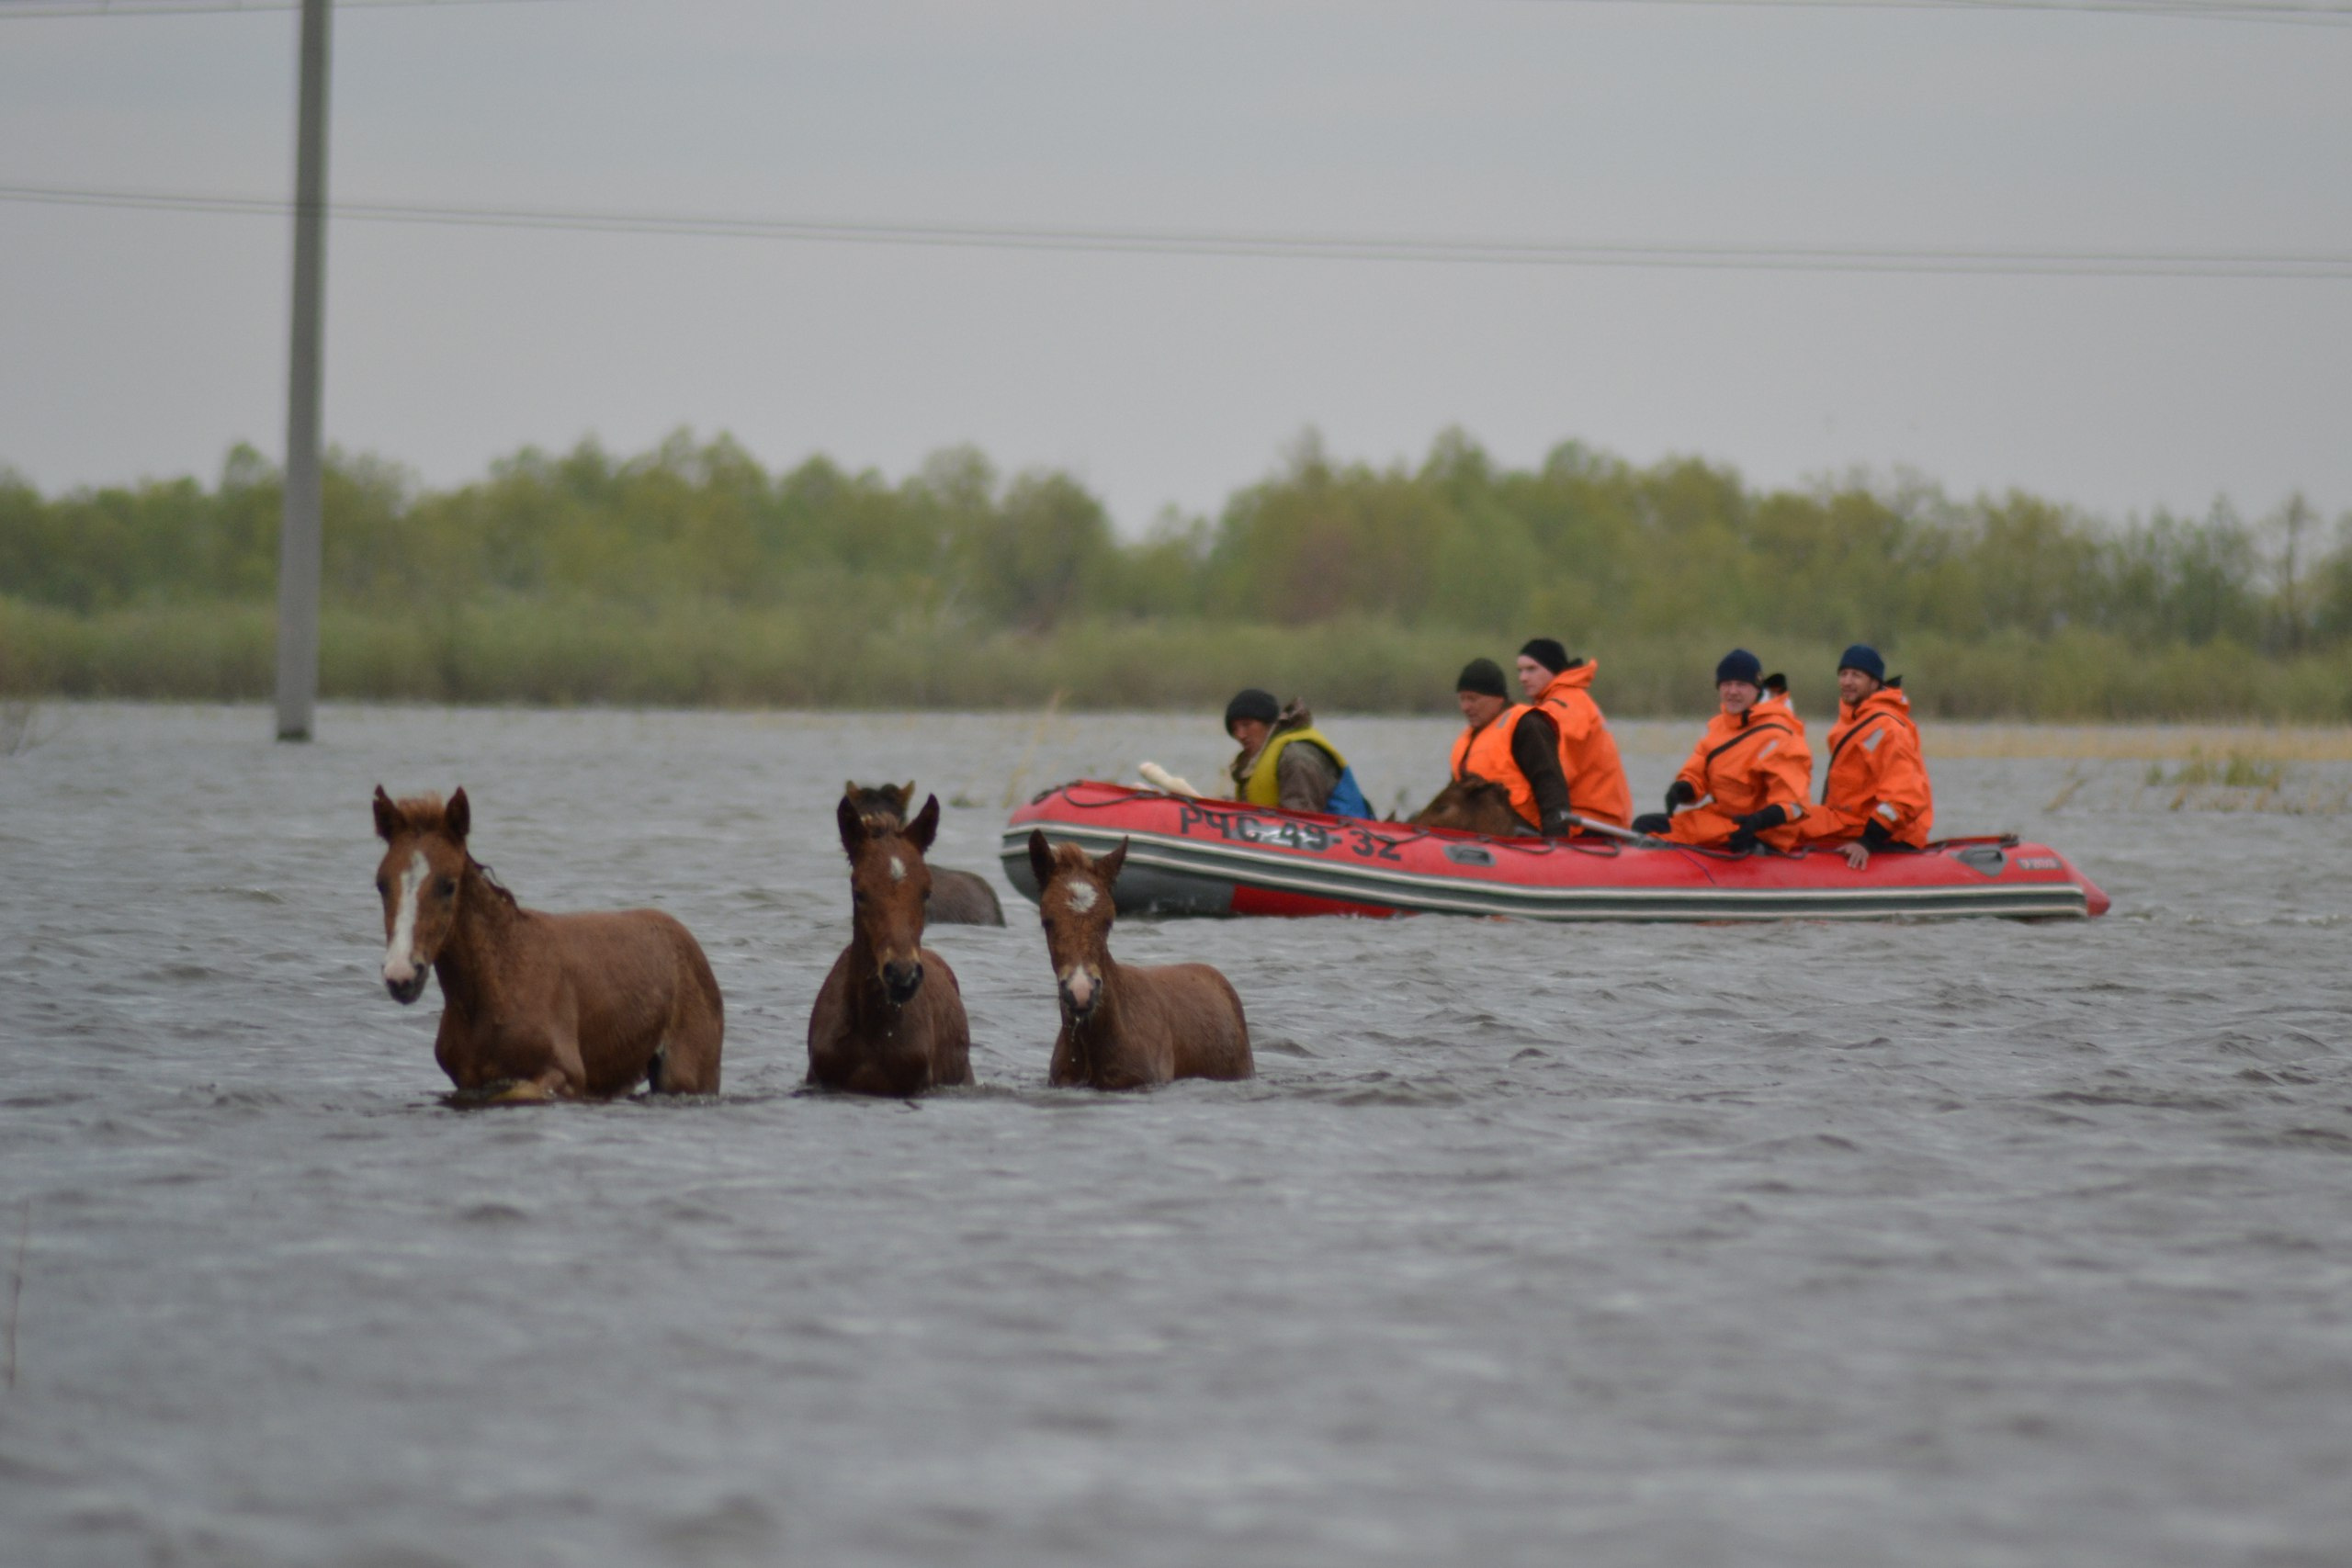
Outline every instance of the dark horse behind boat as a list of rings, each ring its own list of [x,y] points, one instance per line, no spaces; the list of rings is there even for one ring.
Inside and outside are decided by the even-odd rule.
[[[1219,971],[1202,963],[1145,967],[1119,965],[1107,944],[1115,907],[1114,891],[1127,853],[1125,844],[1097,858],[1071,845],[1049,847],[1042,832],[1032,832],[1027,850],[1040,890],[1040,911],[1060,1006],[1061,1026],[1049,1061],[1049,1084],[1123,1090],[1192,1077],[1234,1080],[1253,1076],[1254,1065],[1243,1008],[1234,987]]]
[[[1432,912],[1554,919],[1702,920],[1997,916],[2032,919],[2085,918],[2107,911],[2108,896],[2054,849],[2006,835],[1943,840],[1917,853],[1877,855],[1859,873],[1836,851],[1746,855],[1588,836],[1555,840],[1526,834],[1486,781],[1464,781],[1432,801],[1428,822],[1379,822],[1282,810],[1082,780],[1045,790],[1012,813],[1001,840],[1001,863],[1012,885],[1034,900],[1042,883],[1028,849],[1032,830],[1099,856],[1130,843],[1115,891],[1118,912],[1168,915],[1391,915]],[[1455,811],[1500,830],[1485,833],[1435,824]]]
[[[721,994],[703,951],[679,920],[655,909],[553,915],[524,908],[469,851],[469,805],[465,792],[393,801],[379,786],[374,798],[375,826],[387,847],[377,874],[388,940],[381,976],[392,998],[405,1005],[420,998],[428,968],[438,977],[445,1000],[435,1056],[458,1091],[518,1100],[622,1094],[642,1082],[656,1092],[714,1093],[718,1090],[724,1023]]]
[[[932,924],[1005,925],[1001,901],[988,883],[976,874],[935,865],[931,868],[933,889],[925,918]],[[869,825],[903,827],[917,787],[911,780],[904,785],[861,786],[854,782],[845,783],[844,795]]]
[[[808,1085],[862,1093],[910,1097],[931,1088],[971,1083],[968,1024],[955,974],[936,953],[921,946],[932,876],[923,857],[935,834],[940,807],[934,795],[908,825],[865,817],[847,794],[837,806],[837,826],[851,865],[853,937],[829,973],[812,1007],[808,1031]]]

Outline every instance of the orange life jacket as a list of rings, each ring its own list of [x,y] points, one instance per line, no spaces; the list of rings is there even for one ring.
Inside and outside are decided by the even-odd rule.
[[[1802,722],[1782,702],[1759,703],[1739,716],[1716,713],[1677,778],[1690,783],[1704,805],[1673,815],[1668,837],[1681,843],[1718,843],[1736,829],[1733,819],[1778,804],[1787,812],[1788,824],[1758,835],[1767,843],[1784,850],[1796,844],[1811,781],[1811,758]]]
[[[1536,699],[1559,729],[1561,770],[1576,813],[1623,828],[1631,822],[1631,795],[1618,750],[1602,714],[1588,691],[1598,668],[1594,661],[1586,660],[1555,677]]]
[[[1807,842],[1857,840],[1873,818],[1895,842],[1919,848],[1928,842],[1933,823],[1931,784],[1922,761],[1917,729],[1910,716],[1907,697],[1899,687],[1886,684],[1857,705],[1841,705],[1840,718],[1828,736],[1829,758],[1819,807],[1808,817],[1803,837]]]
[[[1455,780],[1472,773],[1507,788],[1510,807],[1530,826],[1540,826],[1539,812],[1532,786],[1511,754],[1511,739],[1519,724],[1533,708],[1516,704],[1482,728],[1465,728],[1453,747],[1451,768]]]

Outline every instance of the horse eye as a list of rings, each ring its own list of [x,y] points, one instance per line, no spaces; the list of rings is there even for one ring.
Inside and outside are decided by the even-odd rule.
[[[438,891],[441,896],[447,897],[454,895],[457,890],[458,883],[454,878],[443,877],[438,886]]]

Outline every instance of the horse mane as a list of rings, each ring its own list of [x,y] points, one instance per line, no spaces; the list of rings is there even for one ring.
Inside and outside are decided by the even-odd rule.
[[[419,832],[448,832],[446,800],[436,793],[399,799],[395,804],[401,816],[412,829]],[[519,901],[492,869],[473,856],[469,848],[461,842],[468,869],[477,873],[481,883],[511,908],[519,909]]]

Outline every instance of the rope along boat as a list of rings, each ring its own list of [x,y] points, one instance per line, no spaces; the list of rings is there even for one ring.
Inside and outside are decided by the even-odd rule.
[[[1081,780],[1046,790],[1011,816],[1001,850],[1007,878],[1032,901],[1038,896],[1026,848],[1032,829],[1101,854],[1125,840],[1132,844],[1114,893],[1118,912],[1207,916],[1446,913],[1559,920],[1705,920],[1987,916],[2073,919],[2105,914],[2109,897],[2054,849],[2006,836],[1939,840],[1918,853],[1880,852],[1858,874],[1834,851],[1739,856],[1680,847],[1634,845],[1605,839],[1496,839],[1448,830],[1261,808]]]

